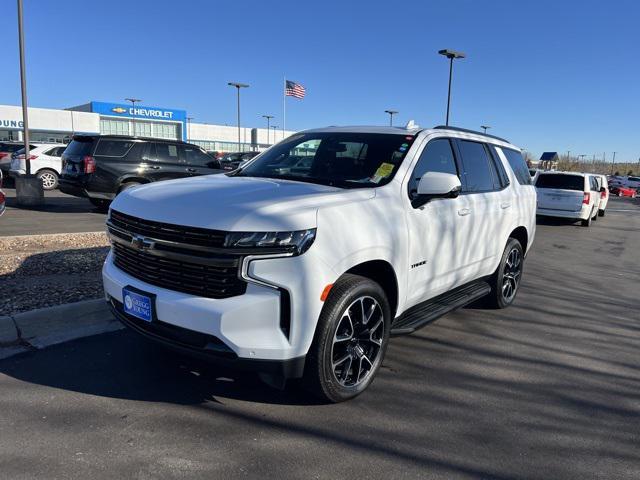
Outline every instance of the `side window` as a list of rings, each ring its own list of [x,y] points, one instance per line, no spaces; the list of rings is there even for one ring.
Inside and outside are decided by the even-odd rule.
[[[493,163],[494,170],[497,174],[497,179],[498,181],[496,185],[496,189],[502,189],[506,187],[510,184],[510,181],[504,167],[503,163],[493,145],[486,144],[485,147],[488,151]]]
[[[65,150],[66,150],[66,146],[64,147],[59,147],[58,146],[57,151],[54,156],[61,157]]]
[[[100,139],[96,148],[94,155],[99,156],[117,157],[121,157],[125,156],[134,144],[134,141],[104,139]]]
[[[167,163],[179,163],[179,159],[178,146],[174,144],[166,143],[155,143],[156,155],[156,160],[160,162]]]
[[[484,144],[472,141],[460,140],[458,143],[464,167],[463,181],[463,191],[468,193],[492,191],[498,189],[495,185],[499,185],[496,171],[492,161],[489,157],[487,150]]]
[[[458,175],[454,156],[450,141],[445,138],[439,138],[430,141],[424,149],[411,175],[408,185],[408,192],[411,199],[416,195],[418,183],[424,174],[428,172],[435,172],[448,173]]]
[[[207,167],[209,163],[213,161],[212,157],[206,154],[201,150],[198,147],[186,145],[179,148],[182,152],[182,159],[185,164],[196,166]]]
[[[532,182],[528,167],[524,159],[519,151],[499,147],[495,147],[500,149],[506,158],[517,179],[518,183],[522,185],[530,185]]]
[[[50,156],[60,156],[58,155],[57,154],[58,148],[56,147],[54,147],[44,152],[45,155]]]

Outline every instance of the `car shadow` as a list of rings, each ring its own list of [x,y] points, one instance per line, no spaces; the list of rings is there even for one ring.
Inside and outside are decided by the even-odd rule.
[[[29,207],[19,206],[16,197],[15,190],[5,189],[6,199],[6,207],[11,208],[56,213],[95,213],[104,215],[106,213],[104,209],[97,208],[90,203],[88,199],[70,196],[62,194],[56,191],[45,191],[45,197],[44,204],[40,206]]]
[[[221,402],[225,399],[234,399],[259,403],[289,405],[312,405],[322,403],[301,389],[297,382],[289,382],[285,390],[275,389],[262,382],[256,374],[228,369],[169,350],[126,329],[115,332],[68,342],[38,351],[24,353],[0,362],[0,373],[31,383],[88,394],[122,399],[155,402],[166,402],[184,405],[197,405],[208,401]]]

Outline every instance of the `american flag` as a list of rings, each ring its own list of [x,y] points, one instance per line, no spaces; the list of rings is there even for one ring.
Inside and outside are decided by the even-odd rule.
[[[292,81],[286,80],[285,93],[286,96],[292,96],[296,98],[300,99],[304,98],[306,91],[302,85]]]

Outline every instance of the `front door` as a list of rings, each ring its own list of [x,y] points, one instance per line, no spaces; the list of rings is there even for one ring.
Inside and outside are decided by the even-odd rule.
[[[409,233],[409,241],[408,306],[412,306],[449,290],[461,284],[461,268],[468,260],[467,240],[471,220],[468,197],[461,195],[456,198],[435,199],[418,208],[410,208],[407,216]],[[447,138],[438,137],[429,141],[423,150],[408,182],[407,195],[411,198],[415,196],[420,178],[428,171],[460,175],[451,141]]]

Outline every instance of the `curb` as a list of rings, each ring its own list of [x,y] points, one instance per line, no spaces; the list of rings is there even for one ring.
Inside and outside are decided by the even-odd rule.
[[[23,352],[37,350],[53,345],[76,339],[113,331],[125,328],[122,324],[114,318],[105,300],[101,299],[96,299],[67,304],[20,313],[12,316],[6,316],[0,317],[0,360]]]

